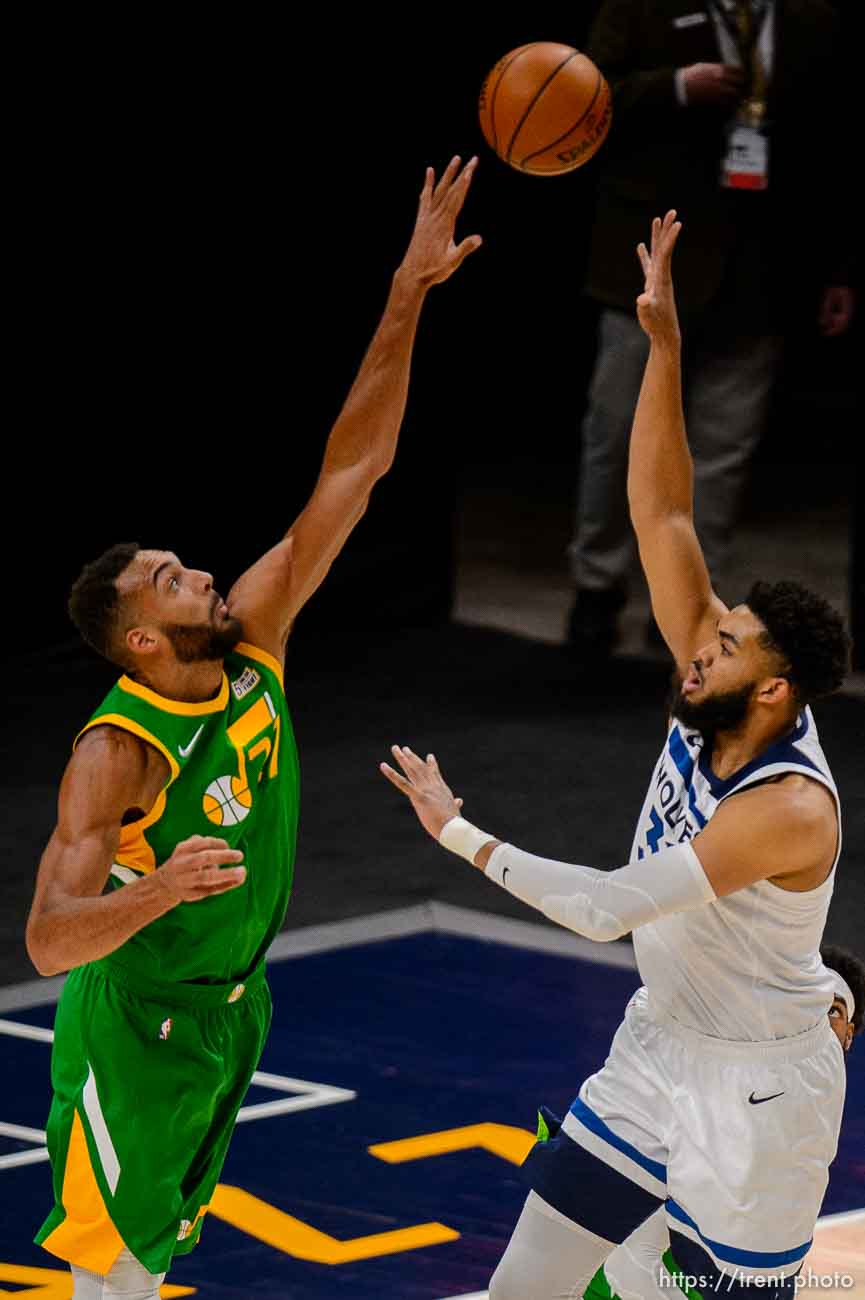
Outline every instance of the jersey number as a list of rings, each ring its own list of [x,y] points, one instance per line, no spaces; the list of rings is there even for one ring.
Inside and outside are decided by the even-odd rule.
[[[266,756],[259,773],[258,784],[263,778],[266,767],[270,779],[278,773],[278,762],[281,720],[275,709],[269,693],[265,691],[262,697],[227,730],[226,735],[237,753],[239,783],[242,788],[247,788],[247,761],[252,761],[261,754]],[[273,730],[273,739],[268,735],[255,739],[272,726]]]

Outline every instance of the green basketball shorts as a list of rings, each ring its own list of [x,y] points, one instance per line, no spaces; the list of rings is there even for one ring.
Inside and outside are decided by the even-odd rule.
[[[57,1008],[51,1070],[54,1095],[46,1128],[56,1204],[34,1240],[61,1259],[99,1274],[107,1274],[124,1245],[151,1273],[167,1272],[174,1254],[188,1253],[198,1242],[203,1220],[222,1167],[237,1114],[266,1041],[272,1006],[262,965],[243,985],[166,984],[131,976],[109,958],[71,971]]]

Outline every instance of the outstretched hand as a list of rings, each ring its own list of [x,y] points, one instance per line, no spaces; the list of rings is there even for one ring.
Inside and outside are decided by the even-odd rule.
[[[406,747],[392,746],[392,752],[404,775],[398,773],[386,763],[380,763],[380,770],[387,779],[409,799],[422,825],[437,842],[443,826],[453,818],[460,815],[463,800],[454,796],[442,777],[435,756],[430,754],[425,762]]]
[[[460,172],[460,157],[455,156],[437,183],[432,167],[427,168],[414,230],[401,267],[426,287],[447,280],[468,256],[482,244],[480,235],[471,235],[455,245],[454,238],[455,224],[464,203],[478,160],[474,156]]]
[[[638,245],[637,252],[645,277],[644,292],[637,298],[637,312],[640,325],[651,340],[678,342],[680,337],[671,270],[672,253],[683,224],[676,220],[676,210],[670,210],[663,219],[655,218],[652,224],[650,252],[642,242]]]

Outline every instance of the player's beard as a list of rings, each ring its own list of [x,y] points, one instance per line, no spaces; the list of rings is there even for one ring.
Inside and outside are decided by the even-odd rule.
[[[693,701],[679,689],[673,700],[670,713],[685,726],[698,731],[704,736],[713,736],[717,733],[733,730],[743,722],[747,715],[755,683],[749,683],[742,687],[710,696],[699,702]]]
[[[203,661],[211,661],[220,660],[235,647],[242,637],[242,626],[239,620],[234,618],[227,618],[218,627],[212,624],[200,625],[164,624],[161,629],[171,642],[178,662],[186,664]]]

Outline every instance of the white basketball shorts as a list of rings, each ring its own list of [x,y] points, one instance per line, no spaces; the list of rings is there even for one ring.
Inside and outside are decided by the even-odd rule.
[[[794,1276],[809,1250],[837,1145],[845,1093],[844,1055],[826,1017],[803,1035],[762,1043],[728,1042],[685,1028],[653,1003],[644,987],[632,997],[603,1069],[586,1080],[561,1127],[561,1134],[665,1204],[673,1251],[678,1265],[709,1256],[718,1272],[743,1279]],[[591,1187],[578,1190],[570,1178],[567,1196],[558,1194],[553,1168],[566,1172],[569,1161],[555,1156],[536,1191],[580,1223],[578,1198],[592,1195]],[[592,1206],[596,1231],[599,1205]]]

